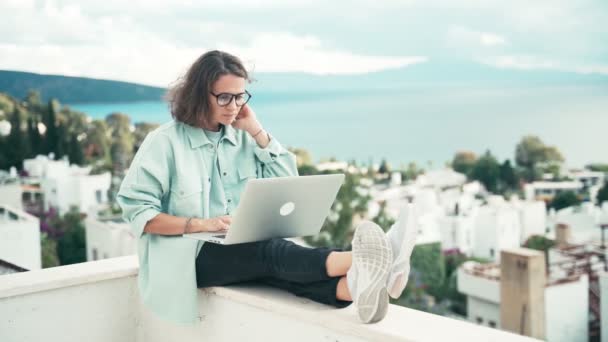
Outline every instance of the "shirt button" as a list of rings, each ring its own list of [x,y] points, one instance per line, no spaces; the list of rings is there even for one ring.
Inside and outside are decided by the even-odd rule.
[[[208,181],[209,182],[211,182],[211,178],[209,176]]]
[[[228,174],[225,172],[222,174],[225,176]]]
[[[231,203],[231,199],[226,200],[229,202],[227,203]]]

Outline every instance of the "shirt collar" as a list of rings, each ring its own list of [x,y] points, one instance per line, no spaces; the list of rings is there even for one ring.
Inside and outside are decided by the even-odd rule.
[[[213,143],[207,136],[202,129],[186,124],[184,124],[185,130],[192,148],[198,148],[202,146],[209,145],[213,145]],[[236,129],[230,125],[228,126],[223,126],[223,134],[221,139],[225,139],[232,143],[233,145],[237,146],[236,135]]]

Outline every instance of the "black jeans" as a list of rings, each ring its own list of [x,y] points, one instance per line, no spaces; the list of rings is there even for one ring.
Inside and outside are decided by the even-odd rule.
[[[283,239],[274,239],[264,241],[232,245],[222,245],[205,242],[196,260],[197,287],[221,286],[243,282],[252,282],[264,284],[283,289],[296,295],[326,304],[341,308],[348,306],[353,302],[337,300],[336,295],[336,288],[340,277],[331,277],[327,275],[326,262],[328,254],[337,249],[319,248],[307,248]]]

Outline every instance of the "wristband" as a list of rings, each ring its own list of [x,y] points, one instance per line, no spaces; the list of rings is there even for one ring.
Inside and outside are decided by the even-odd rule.
[[[264,131],[263,127],[255,134],[251,136],[254,138],[255,138],[263,131]]]

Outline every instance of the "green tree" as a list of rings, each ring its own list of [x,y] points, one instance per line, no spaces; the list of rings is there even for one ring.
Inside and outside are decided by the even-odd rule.
[[[43,152],[43,141],[37,126],[38,125],[38,121],[34,119],[33,115],[30,115],[28,122],[28,128],[27,130],[28,134],[28,138],[30,146],[30,157],[33,157]]]
[[[346,173],[345,181],[339,191],[331,209],[330,214],[324,223],[320,233],[316,236],[303,238],[310,245],[317,246],[349,248],[350,246],[353,234],[353,219],[355,215],[362,217],[367,211],[367,207],[370,197],[368,196],[363,196],[356,190],[359,183],[359,177],[350,173]]]
[[[9,135],[6,140],[6,144],[9,148],[6,149],[6,155],[9,166],[14,166],[20,170],[23,168],[23,160],[29,155],[30,151],[28,140],[22,129],[22,126],[24,122],[24,112],[22,108],[18,106],[15,106],[10,120],[11,126],[11,130]]]
[[[25,99],[28,109],[33,112],[37,112],[41,110],[42,106],[41,98],[40,96],[40,92],[35,90],[29,90],[27,95]]]
[[[62,216],[54,219],[51,225],[60,232],[60,236],[57,241],[57,255],[62,266],[65,265],[83,262],[86,262],[85,230],[82,216],[79,212],[77,208],[71,208],[71,210]]]
[[[602,188],[598,191],[597,196],[597,203],[601,205],[603,202],[608,201],[608,182],[606,182]]]
[[[126,114],[118,113],[112,113],[106,117],[106,122],[108,126],[112,142],[111,145],[110,152],[113,164],[114,174],[120,177],[129,164],[133,156],[134,142],[134,137],[131,131],[130,119]]]
[[[305,149],[299,148],[289,148],[289,152],[290,150],[296,157],[298,167],[307,166],[312,166],[313,164],[312,157],[309,151]]]
[[[388,231],[391,226],[395,223],[395,220],[389,216],[386,212],[386,203],[387,202],[383,201],[380,204],[380,209],[377,215],[373,218],[372,217],[372,221],[379,225],[384,231]]]
[[[410,162],[405,170],[401,172],[403,181],[404,180],[415,180],[420,174],[424,173],[424,169],[418,167],[416,163],[414,162]]]
[[[135,124],[135,129],[133,133],[134,144],[134,148],[133,153],[136,153],[139,148],[148,134],[160,126],[158,124],[141,122]]]
[[[470,176],[473,169],[477,161],[477,157],[474,152],[468,151],[460,151],[455,154],[451,164],[452,169],[465,175]]]
[[[58,100],[50,100],[48,103],[46,115],[44,119],[44,124],[46,128],[45,137],[45,154],[54,153],[58,159],[59,155],[57,149],[58,149],[60,137],[57,128],[57,114],[60,106]]]
[[[47,233],[41,233],[41,254],[42,268],[46,268],[58,266],[60,265],[59,259],[57,255],[57,242],[49,237]]]
[[[503,191],[516,191],[519,187],[519,179],[517,175],[516,170],[511,166],[511,162],[507,158],[500,166],[499,174],[501,186],[500,186]]]
[[[554,210],[559,210],[565,208],[573,206],[580,205],[581,200],[577,194],[572,191],[564,191],[558,193],[551,202],[550,207],[556,209]]]
[[[110,150],[111,142],[110,134],[108,126],[106,122],[102,120],[93,120],[87,129],[84,143],[85,157],[89,163],[93,163],[99,161],[103,164],[110,164],[111,162]]]
[[[471,172],[471,179],[476,180],[480,182],[485,186],[488,191],[496,193],[498,189],[498,185],[500,174],[500,166],[498,162],[494,156],[489,152],[491,151],[486,151],[486,153],[478,159],[473,168]]]
[[[543,143],[539,137],[535,136],[525,136],[518,144],[516,147],[516,162],[523,170],[523,176],[528,181],[539,179],[546,168],[554,169],[556,164],[561,164],[564,160],[563,156],[557,148],[553,146],[548,146]]]
[[[70,163],[80,165],[84,165],[85,159],[84,155],[83,148],[78,140],[78,136],[71,134],[68,149],[68,156]]]
[[[420,280],[427,293],[437,298],[441,297],[446,276],[445,261],[444,256],[442,252],[440,243],[418,244],[412,252],[411,261],[411,267],[421,276]]]
[[[595,164],[590,164],[586,166],[586,168],[592,171],[601,172],[608,174],[608,164],[594,163]]]
[[[383,159],[379,167],[378,172],[380,174],[386,175],[390,173],[391,171],[390,166],[386,160],[387,159]]]

